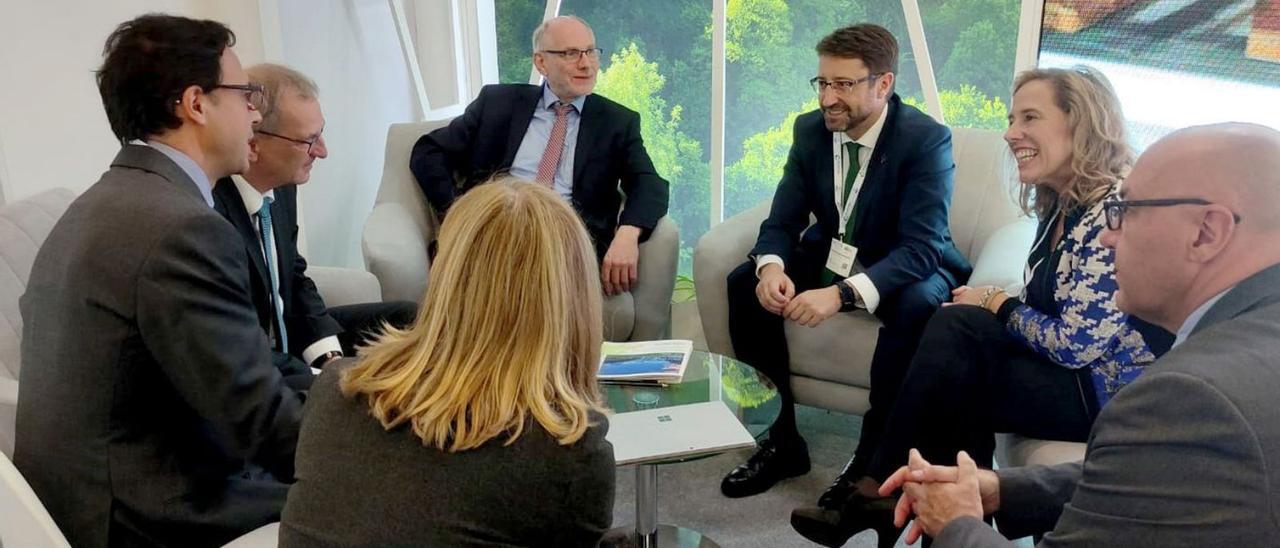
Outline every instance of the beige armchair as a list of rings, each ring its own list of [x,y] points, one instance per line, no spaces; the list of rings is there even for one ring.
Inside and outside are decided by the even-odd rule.
[[[450,120],[395,124],[389,128],[383,175],[373,210],[364,228],[362,246],[366,264],[382,285],[383,299],[419,301],[427,288],[430,263],[427,253],[428,246],[435,238],[439,222],[409,169],[409,161],[413,146],[422,135],[448,124]],[[604,298],[604,336],[609,341],[632,341],[661,339],[669,334],[671,297],[673,292],[678,258],[679,236],[675,222],[665,216],[640,246],[638,281],[631,292]]]
[[[1024,217],[1013,200],[1007,182],[1015,179],[1007,148],[998,132],[960,128],[953,130],[953,152],[957,168],[949,224],[957,246],[975,266],[969,281],[970,285],[992,285],[1016,289],[1021,286],[1023,266],[1034,235],[1034,222]],[[863,311],[837,315],[813,329],[788,322],[786,330],[791,362],[791,385],[798,403],[854,414],[864,414],[869,406],[869,368],[880,324],[878,319]],[[698,307],[709,350],[730,356],[734,355],[729,336],[726,276],[746,259],[771,206],[768,200],[721,223],[703,236],[694,253],[694,274]],[[1015,464],[1068,460],[1071,455],[1083,456],[1083,444],[1065,444],[1002,437],[1000,463]]]

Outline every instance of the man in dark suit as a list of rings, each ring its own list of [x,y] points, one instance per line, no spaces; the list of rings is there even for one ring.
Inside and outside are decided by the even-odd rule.
[[[766,373],[777,384],[783,409],[758,453],[725,477],[720,489],[728,497],[760,494],[782,479],[807,473],[809,466],[807,447],[796,428],[784,321],[813,327],[839,311],[865,310],[883,321],[871,367],[871,408],[864,418],[858,454],[822,499],[844,500],[871,455],[862,449],[875,447],[924,324],[953,288],[967,279],[971,268],[950,239],[948,216],[954,171],[949,130],[916,109],[903,104],[893,90],[898,51],[895,38],[877,25],[861,24],[837,30],[818,43],[819,75],[811,81],[819,95],[821,110],[797,117],[790,153],[768,217],[763,223],[749,260],[728,276],[730,334],[737,357]],[[811,214],[818,222],[809,227]]]
[[[279,517],[291,476],[303,402],[271,364],[267,338],[258,326],[250,294],[245,253],[233,228],[212,209],[211,182],[246,168],[258,88],[250,84],[233,51],[234,35],[221,23],[152,14],[121,24],[108,39],[97,80],[111,128],[124,145],[103,177],[70,205],[37,253],[20,307],[24,322],[14,461],[73,546],[218,546]]]
[[[412,151],[410,166],[428,201],[440,214],[446,214],[453,201],[465,191],[502,171],[549,186],[571,203],[580,215],[592,237],[602,264],[601,275],[606,294],[628,292],[637,279],[638,247],[668,210],[669,184],[657,174],[643,144],[638,113],[593,93],[601,52],[589,27],[578,17],[564,16],[545,21],[534,32],[534,66],[546,78],[543,86],[509,84],[485,86],[463,114],[447,126],[422,137]],[[619,212],[625,193],[625,207]]]
[[[1083,463],[981,471],[962,453],[959,467],[931,466],[918,455],[884,484],[882,494],[905,487],[897,510],[900,525],[912,510],[918,515],[911,535],[935,535],[934,547],[1013,545],[980,520],[990,513],[1005,536],[1044,535],[1041,546],[1272,546],[1280,536],[1280,390],[1280,131],[1249,124],[1225,124],[1180,130],[1156,143],[1142,155],[1122,188],[1122,200],[1109,204],[1103,243],[1115,250],[1119,308],[1178,334],[1173,348],[1107,404],[1093,427]]]
[[[249,168],[240,176],[236,174],[218,181],[214,189],[215,208],[236,228],[244,242],[250,264],[252,293],[260,326],[271,336],[273,358],[292,387],[306,390],[314,377],[311,370],[344,355],[354,355],[355,347],[381,328],[385,321],[399,328],[413,323],[417,305],[409,302],[369,303],[327,308],[313,281],[306,274],[307,262],[297,248],[297,186],[308,182],[315,160],[327,157],[327,145],[322,134],[325,123],[314,82],[295,70],[276,64],[261,64],[246,70],[250,81],[264,87],[264,104],[259,108],[263,120],[255,129],[255,137],[250,143]]]

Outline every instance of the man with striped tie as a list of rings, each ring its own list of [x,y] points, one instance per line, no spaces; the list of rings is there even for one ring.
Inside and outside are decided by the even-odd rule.
[[[305,75],[282,65],[262,64],[246,69],[250,81],[262,86],[264,100],[258,108],[262,118],[249,145],[249,165],[242,175],[233,175],[219,181],[212,190],[216,209],[236,228],[245,245],[250,271],[250,285],[259,323],[270,338],[273,361],[289,385],[300,390],[308,389],[314,379],[312,368],[319,368],[329,361],[345,355],[354,355],[355,347],[380,329],[384,321],[399,327],[411,324],[417,312],[414,302],[364,303],[328,308],[306,272],[307,263],[297,247],[297,186],[308,182],[314,161],[327,157],[327,144],[323,138],[324,120],[315,83]]]
[[[545,79],[543,85],[507,84],[485,86],[463,114],[445,127],[423,136],[414,147],[409,165],[430,204],[443,216],[457,196],[503,171],[553,188],[576,208],[592,237],[602,264],[601,275],[605,292],[611,295],[629,291],[637,279],[638,247],[668,210],[668,184],[656,171],[641,139],[639,114],[593,92],[601,54],[590,26],[575,16],[561,16],[544,21],[533,33],[533,63]]]

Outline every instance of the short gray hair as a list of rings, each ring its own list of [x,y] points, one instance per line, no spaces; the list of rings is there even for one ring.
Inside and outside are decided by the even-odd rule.
[[[594,31],[588,23],[582,19],[574,15],[563,15],[544,20],[541,24],[536,27],[532,35],[532,52],[538,52],[543,35],[551,23],[561,20],[572,20],[580,23],[594,36]]]
[[[300,72],[282,65],[270,63],[262,63],[246,69],[249,81],[264,86],[263,104],[256,106],[262,117],[259,128],[265,131],[275,131],[279,124],[280,114],[278,106],[286,93],[292,93],[301,99],[318,99],[318,89],[314,81]]]

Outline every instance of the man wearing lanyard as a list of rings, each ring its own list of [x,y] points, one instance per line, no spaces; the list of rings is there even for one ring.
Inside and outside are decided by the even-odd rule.
[[[950,239],[948,217],[954,171],[949,130],[914,108],[903,104],[893,91],[898,49],[895,38],[884,28],[866,23],[837,30],[818,43],[819,75],[811,81],[820,98],[820,111],[799,116],[794,126],[793,143],[771,209],[748,260],[728,275],[730,333],[737,357],[766,373],[777,384],[782,400],[782,411],[758,453],[726,476],[721,487],[725,496],[740,497],[764,492],[779,480],[809,471],[807,448],[796,427],[784,325],[788,320],[812,328],[838,312],[874,313],[883,323],[871,366],[871,408],[863,419],[862,446],[874,447],[925,322],[954,288],[967,279],[971,268]],[[857,455],[841,478],[861,477]],[[818,222],[806,230],[811,214]]]

